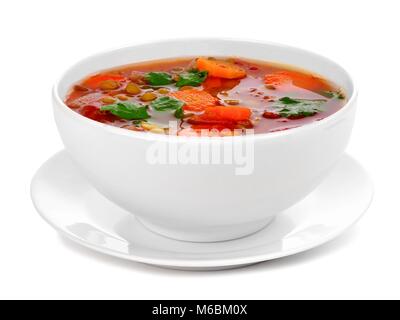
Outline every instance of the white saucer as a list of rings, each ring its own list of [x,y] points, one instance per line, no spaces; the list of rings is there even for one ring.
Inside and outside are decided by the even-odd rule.
[[[32,181],[31,192],[34,205],[43,218],[61,234],[82,245],[103,253],[125,259],[174,269],[207,270],[228,269],[295,254],[318,246],[338,236],[357,221],[367,209],[371,201],[373,193],[373,186],[368,176],[362,167],[348,155],[344,155],[330,175],[315,191],[302,201],[279,215],[269,226],[255,234],[241,239],[216,243],[194,243],[177,241],[155,234],[148,230],[131,214],[120,208],[99,194],[77,171],[66,152],[62,151],[51,158],[39,169]]]

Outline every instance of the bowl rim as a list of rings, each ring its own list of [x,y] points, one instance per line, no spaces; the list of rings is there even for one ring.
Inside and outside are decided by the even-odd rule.
[[[275,42],[237,38],[215,37],[194,37],[188,38],[173,38],[165,40],[157,40],[134,43],[101,51],[81,59],[68,67],[57,80],[53,86],[52,93],[53,101],[57,103],[61,110],[71,117],[87,124],[107,131],[113,134],[121,135],[143,140],[160,141],[194,142],[217,141],[228,139],[242,140],[249,139],[261,140],[289,136],[297,133],[306,132],[315,128],[330,124],[347,112],[354,103],[358,95],[358,88],[352,75],[341,65],[335,61],[321,54],[300,47],[283,44]],[[145,46],[155,44],[167,44],[175,41],[176,42],[189,42],[193,41],[202,42],[212,41],[229,42],[236,42],[244,44],[267,45],[283,48],[282,49],[301,51],[308,55],[313,55],[334,65],[341,70],[350,81],[352,88],[352,93],[342,108],[325,118],[297,127],[286,130],[262,133],[257,133],[249,135],[218,137],[182,136],[158,134],[149,132],[144,132],[129,130],[122,128],[99,122],[83,116],[69,108],[59,94],[59,90],[60,84],[70,70],[81,64],[89,62],[93,59],[107,54],[111,54],[115,51],[122,50],[138,46]]]

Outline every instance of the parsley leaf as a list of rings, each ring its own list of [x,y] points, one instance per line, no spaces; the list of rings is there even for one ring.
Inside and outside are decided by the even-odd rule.
[[[345,99],[345,95],[340,91],[325,91],[321,94],[324,96],[331,99],[336,99],[343,100]]]
[[[300,100],[296,100],[289,97],[282,97],[284,98],[279,99],[279,101],[286,105],[294,104],[298,104]]]
[[[208,73],[207,71],[199,71],[195,69],[179,74],[179,77],[177,83],[176,81],[176,85],[177,87],[188,86],[198,86],[203,82],[206,80]]]
[[[183,119],[184,117],[184,112],[182,107],[178,109],[176,109],[175,113],[174,111],[174,116],[179,119]]]
[[[323,99],[312,100],[302,99],[293,99],[289,97],[283,97],[274,103],[271,108],[274,112],[278,114],[282,117],[289,118],[300,118],[305,117],[312,116],[319,112],[324,111],[320,108],[327,101]]]
[[[180,108],[185,104],[182,101],[166,96],[158,98],[151,103],[151,107],[158,111],[172,110],[176,110]]]
[[[174,81],[173,80],[170,74],[163,72],[150,72],[145,75],[145,79],[149,84],[157,86],[170,84]]]
[[[151,107],[158,111],[174,110],[174,116],[179,119],[182,119],[184,115],[183,109],[182,108],[184,104],[185,103],[181,101],[170,97],[164,96],[166,97],[161,97],[151,103]]]
[[[101,107],[101,110],[108,111],[114,115],[115,115],[123,119],[130,120],[139,120],[146,119],[150,117],[147,111],[147,107],[143,105],[130,102],[119,102],[121,103],[112,104],[104,106]]]

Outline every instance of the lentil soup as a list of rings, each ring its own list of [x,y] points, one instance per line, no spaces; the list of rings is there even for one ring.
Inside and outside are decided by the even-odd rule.
[[[246,129],[254,129],[254,133],[265,133],[291,129],[320,120],[334,113],[346,104],[346,96],[344,91],[332,82],[317,75],[289,66],[235,57],[222,58],[205,57],[181,58],[148,62],[119,67],[89,76],[78,83],[71,89],[65,101],[70,108],[82,115],[93,120],[134,131],[146,131],[159,134],[200,135],[206,131],[218,136],[243,134]],[[171,132],[169,126],[170,121],[177,122],[177,132]]]

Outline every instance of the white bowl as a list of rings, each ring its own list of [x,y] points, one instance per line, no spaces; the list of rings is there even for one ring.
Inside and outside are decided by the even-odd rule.
[[[278,214],[307,196],[327,175],[344,151],[349,139],[354,120],[356,101],[356,91],[351,77],[341,66],[322,56],[296,48],[270,43],[217,39],[181,39],[132,46],[102,53],[83,60],[69,69],[54,87],[53,96],[55,119],[66,149],[83,174],[97,190],[107,198],[133,214],[150,229],[166,236],[181,240],[206,242],[227,240],[246,236],[264,227]],[[285,131],[228,138],[174,137],[148,133],[136,132],[107,125],[85,118],[67,107],[63,101],[70,87],[85,76],[103,69],[147,60],[199,55],[212,56],[237,56],[289,64],[314,72],[332,80],[346,91],[348,102],[343,108],[323,120]],[[150,164],[146,155],[154,143],[168,147],[196,146],[221,148],[231,138],[237,143],[247,143],[254,147],[254,170],[248,175],[235,175],[236,164]]]

